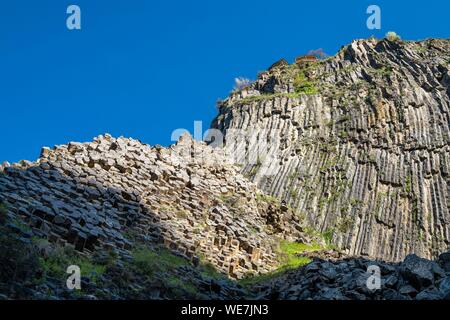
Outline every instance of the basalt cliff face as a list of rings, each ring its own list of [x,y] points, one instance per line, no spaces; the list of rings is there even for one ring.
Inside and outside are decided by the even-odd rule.
[[[450,49],[448,40],[429,40],[421,42],[358,40],[343,48],[333,58],[290,65],[284,59],[260,74],[255,82],[234,92],[219,105],[219,114],[213,123],[208,143],[196,141],[186,134],[170,147],[150,146],[134,139],[101,135],[90,142],[75,142],[42,149],[39,160],[0,165],[0,299],[274,299],[450,299],[450,252],[446,253],[450,239],[449,193],[450,149],[449,117]],[[67,266],[79,266],[82,275],[80,291],[67,287]],[[381,278],[378,289],[369,288],[370,266],[377,266]]]
[[[347,253],[397,261],[411,253],[430,258],[448,248],[450,239],[450,111],[449,106],[450,86],[450,46],[448,40],[429,40],[416,42],[384,40],[357,40],[342,48],[337,55],[321,61],[298,65],[290,65],[283,60],[273,65],[268,71],[260,73],[253,84],[235,92],[219,104],[219,114],[211,126],[223,132],[226,151],[242,166],[241,171],[266,192],[286,201],[295,211],[317,229],[332,234],[332,242]]]

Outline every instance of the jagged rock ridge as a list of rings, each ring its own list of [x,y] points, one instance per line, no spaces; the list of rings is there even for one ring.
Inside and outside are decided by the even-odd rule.
[[[450,114],[449,110],[450,82],[449,64],[450,60],[449,40],[432,39],[418,42],[380,40],[355,40],[340,50],[336,56],[305,66],[290,65],[282,61],[259,75],[252,85],[234,92],[219,104],[219,114],[211,126],[224,132],[226,151],[243,165],[242,172],[250,177],[263,190],[286,201],[319,230],[333,232],[333,242],[351,255],[363,255],[397,261],[414,252],[423,257],[432,257],[447,249],[450,241]],[[260,147],[265,143],[269,144],[267,148]]]
[[[287,207],[266,201],[263,195],[258,192],[255,185],[239,174],[234,166],[224,154],[186,136],[181,137],[178,143],[169,148],[151,147],[133,139],[116,138],[106,135],[97,137],[93,142],[85,143],[73,142],[50,149],[43,147],[41,157],[35,162],[24,161],[1,169],[0,177],[0,202],[5,203],[12,214],[27,222],[32,228],[34,236],[43,237],[63,247],[69,245],[81,252],[91,252],[107,248],[117,250],[127,257],[132,244],[125,235],[130,232],[137,234],[143,241],[151,244],[160,243],[197,264],[201,258],[215,266],[219,271],[233,278],[240,278],[249,274],[267,273],[277,267],[277,259],[274,248],[278,239],[309,241],[310,237],[302,235],[299,221]]]

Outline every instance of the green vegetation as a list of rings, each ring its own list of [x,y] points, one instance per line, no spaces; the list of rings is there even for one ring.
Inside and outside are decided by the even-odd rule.
[[[166,280],[166,285],[171,288],[176,296],[183,296],[185,292],[193,296],[196,296],[198,292],[198,289],[191,283],[184,281],[178,277],[177,277],[173,275],[169,275]]]
[[[256,196],[256,200],[261,203],[264,203],[275,204],[279,202],[279,200],[275,197],[268,195],[260,193],[257,193]]]
[[[413,51],[414,50],[418,53],[425,53],[427,52],[427,48],[424,46],[417,45],[413,47]]]
[[[305,74],[304,70],[300,70],[297,74],[294,80],[294,84],[295,92],[298,94],[317,94],[318,92],[314,82],[309,79]]]
[[[161,247],[158,251],[154,250],[151,250],[145,247],[140,247],[132,252],[133,259],[132,264],[137,268],[145,274],[149,275],[153,275],[158,272],[166,272],[174,269],[178,267],[187,265],[190,263],[185,259],[175,255],[167,249]]]
[[[247,178],[251,178],[255,176],[260,168],[261,168],[263,160],[262,160],[258,155],[256,164],[253,166],[249,172],[245,173],[245,175]]]
[[[305,252],[311,252],[323,250],[324,248],[317,243],[313,244],[306,244],[295,242],[282,241],[280,244],[280,250],[279,255],[280,257],[281,269],[290,269],[305,265],[311,262],[310,258],[304,257],[298,255]]]
[[[335,232],[333,228],[329,228],[322,234],[327,246],[327,247],[331,248],[333,247],[332,240]]]
[[[351,207],[355,207],[359,206],[363,204],[363,201],[360,200],[355,198],[352,198],[350,201],[350,203]]]
[[[277,75],[282,81],[287,83],[292,79],[294,80],[293,84],[294,86],[295,92],[288,93],[284,92],[280,93],[264,94],[246,97],[237,102],[236,104],[241,105],[246,105],[255,102],[261,101],[268,100],[280,97],[285,97],[291,99],[297,99],[301,96],[305,94],[318,94],[318,89],[314,80],[307,76],[307,71],[315,66],[312,65],[300,68],[298,65],[294,64],[292,65],[286,66],[281,69],[280,68],[281,74]]]
[[[297,199],[298,195],[298,189],[293,187],[291,187],[291,189],[289,191],[290,197],[295,201]]]
[[[21,229],[17,226],[13,220],[8,221],[7,209],[5,205],[1,203],[0,208],[1,223],[0,224],[0,291],[4,294],[14,293],[15,297],[20,297],[24,294],[25,287],[29,285],[32,286],[42,276],[42,272],[37,253],[30,240],[22,238],[21,234]],[[15,286],[19,283],[20,287]]]
[[[389,76],[391,75],[393,70],[391,66],[387,65],[383,65],[385,66],[381,66],[380,68],[372,69],[372,73],[377,74],[382,77],[385,76]],[[371,99],[373,98],[368,96],[368,97],[366,98]],[[373,102],[370,103],[374,104]]]
[[[201,253],[196,253],[200,260],[198,267],[194,269],[192,263],[188,260],[173,253],[168,249],[164,247],[150,248],[143,246],[132,251],[133,259],[130,263],[130,269],[138,272],[135,273],[144,275],[144,276],[150,284],[156,282],[158,286],[162,286],[170,290],[175,297],[186,298],[187,295],[193,298],[199,298],[199,289],[194,281],[195,277],[182,277],[177,270],[184,267],[192,267],[192,272],[198,273],[203,279],[213,279],[217,280],[230,281],[226,276],[218,272],[214,266],[206,261]],[[183,274],[186,272],[183,269]]]
[[[182,210],[177,210],[176,212],[176,216],[181,219],[186,219],[189,215],[190,212],[189,211],[185,209],[180,209]]]
[[[343,216],[339,221],[336,227],[337,229],[340,233],[344,233],[348,232],[354,223],[354,218],[351,216]]]
[[[412,183],[412,179],[411,175],[408,175],[406,178],[405,185],[405,189],[406,193],[410,193],[412,189],[411,187]]]
[[[159,281],[162,286],[171,290],[174,296],[185,297],[187,293],[192,297],[196,297],[198,293],[198,289],[189,281],[185,281],[175,273],[176,269],[182,267],[190,265],[190,263],[187,259],[177,256],[169,250],[163,247],[151,249],[143,246],[132,251],[133,260],[131,262],[131,268],[144,275],[149,283],[153,283],[155,281]]]
[[[279,243],[277,247],[277,251],[279,263],[279,267],[275,270],[269,273],[258,275],[250,275],[238,281],[241,285],[248,286],[267,281],[288,271],[309,264],[311,261],[311,259],[307,257],[301,256],[301,253],[319,251],[327,249],[317,243],[310,244],[306,244],[295,242],[291,242],[283,240]]]
[[[52,252],[50,253],[48,257],[40,258],[40,263],[46,275],[62,280],[67,279],[67,267],[71,265],[79,266],[82,276],[86,277],[95,282],[99,279],[97,278],[104,273],[106,269],[106,265],[97,264],[93,263],[89,258],[82,256],[71,247],[67,247],[63,248],[57,248]]]
[[[200,268],[200,272],[205,278],[216,279],[226,279],[226,278],[223,274],[219,273],[216,269],[211,263],[203,261],[201,261]]]
[[[394,32],[392,31],[388,31],[390,32],[387,32],[385,37],[386,37],[387,40],[392,41],[397,41],[401,40],[401,37]]]
[[[299,178],[300,174],[298,171],[293,171],[295,172],[290,173],[288,177],[288,179],[290,182],[295,181]]]

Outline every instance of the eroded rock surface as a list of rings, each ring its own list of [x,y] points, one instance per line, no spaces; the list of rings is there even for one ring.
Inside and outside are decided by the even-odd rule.
[[[290,65],[284,60],[274,64],[252,84],[235,92],[219,106],[219,114],[211,126],[224,134],[225,148],[214,148],[185,135],[171,147],[150,146],[133,139],[102,135],[87,143],[76,142],[43,149],[39,160],[0,165],[0,231],[0,245],[5,249],[11,244],[18,245],[10,252],[0,252],[1,267],[11,274],[16,274],[17,261],[12,261],[13,254],[31,265],[36,264],[35,248],[47,263],[53,263],[52,252],[64,247],[73,253],[57,256],[64,263],[84,258],[84,266],[104,273],[83,278],[84,298],[133,299],[201,298],[206,299],[450,299],[449,206],[450,179],[449,74],[450,49],[448,40],[429,40],[421,42],[358,40],[343,48],[336,56],[321,61]],[[78,297],[66,289],[59,279],[48,277],[45,283],[36,282],[37,269],[23,267],[20,274],[28,281],[0,282],[0,298],[72,299]],[[306,266],[280,272],[280,242],[311,249],[289,254],[295,267],[314,259]],[[369,266],[380,267],[381,287],[375,290],[368,288]],[[262,281],[241,287],[248,275],[264,275]],[[43,273],[60,266],[42,265]],[[218,274],[209,274],[209,264]]]
[[[423,257],[434,257],[448,248],[450,240],[450,145],[449,82],[450,41],[434,39],[419,42],[401,41],[357,40],[342,48],[337,55],[316,63],[300,66],[281,63],[258,75],[258,79],[251,85],[235,92],[219,104],[219,114],[211,126],[224,134],[226,151],[243,165],[242,172],[253,180],[263,190],[289,203],[297,213],[306,217],[310,224],[323,232],[332,232],[334,243],[351,255],[361,255],[395,261],[402,260],[408,253],[416,253]]]
[[[4,168],[0,178],[0,200],[7,205],[9,211],[27,222],[32,228],[33,235],[45,238],[62,246],[70,245],[79,251],[93,252],[99,248],[109,248],[122,251],[126,255],[131,246],[126,234],[132,232],[149,243],[160,243],[195,263],[201,259],[212,264],[221,272],[233,278],[241,278],[250,273],[256,274],[273,270],[278,265],[274,249],[279,239],[308,241],[312,238],[303,234],[299,219],[288,208],[266,200],[257,190],[256,186],[241,175],[220,150],[214,150],[203,143],[194,141],[190,136],[183,136],[177,144],[169,148],[151,147],[133,139],[115,138],[106,135],[97,137],[92,143],[71,143],[50,149],[45,147],[38,162],[23,162]]]
[[[429,300],[450,299],[450,273],[442,268],[447,262],[447,258],[443,255],[435,261],[426,260],[413,254],[408,256],[402,263],[390,263],[359,258],[332,260],[317,259],[305,267],[297,269],[254,287],[256,298],[261,299],[304,300],[408,300],[414,299],[419,300]],[[379,273],[372,273],[370,268],[376,267]],[[374,279],[374,275],[378,277],[379,281]]]

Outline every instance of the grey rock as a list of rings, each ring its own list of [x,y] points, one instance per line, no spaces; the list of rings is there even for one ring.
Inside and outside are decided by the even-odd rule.
[[[399,288],[398,292],[401,294],[407,295],[416,294],[418,292],[415,288],[410,285],[403,285],[403,286]]]
[[[439,260],[438,260],[442,265],[444,269],[447,273],[450,273],[450,251],[448,252],[443,253],[439,256]]]
[[[433,284],[434,280],[434,275],[433,271],[435,267],[435,263],[425,259],[421,258],[414,254],[411,254],[406,257],[404,261],[401,265],[401,273],[415,288],[419,290],[423,288],[427,287]]]
[[[443,278],[439,285],[439,290],[443,298],[447,300],[450,300],[450,277]]]
[[[447,39],[397,43],[395,47],[387,41],[355,40],[333,57],[310,67],[307,72],[293,65],[280,65],[274,70],[260,73],[250,88],[234,92],[219,104],[219,113],[211,127],[220,130],[225,138],[225,150],[241,165],[241,172],[257,184],[260,189],[284,201],[298,213],[305,216],[305,225],[321,230],[334,229],[333,244],[353,254],[399,262],[413,249],[419,256],[432,259],[435,253],[446,250],[450,241],[449,225],[449,190],[446,183],[450,170],[449,128],[448,113],[449,97],[448,66],[444,61],[450,60],[450,51]],[[318,94],[299,94],[295,87],[296,74],[305,78],[317,88]],[[260,147],[268,140],[272,141],[267,149]],[[420,238],[416,235],[419,227],[423,233]],[[436,233],[444,236],[436,240]]]
[[[419,293],[415,298],[418,300],[438,300],[442,299],[442,295],[435,287],[431,287]]]

